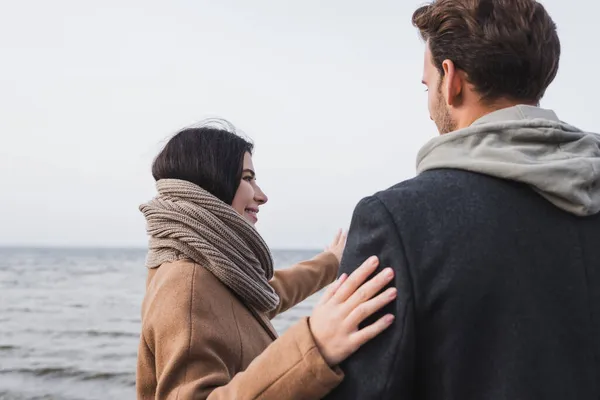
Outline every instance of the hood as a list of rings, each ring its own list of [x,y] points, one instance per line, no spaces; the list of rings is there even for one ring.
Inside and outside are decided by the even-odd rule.
[[[417,172],[421,173],[430,169],[449,168],[465,170],[524,183],[529,185],[554,205],[570,213],[580,216],[588,216],[600,212],[600,135],[586,132],[560,121],[553,111],[531,106],[520,105],[493,112],[477,120],[469,127],[437,137],[429,141],[419,152],[417,159]]]

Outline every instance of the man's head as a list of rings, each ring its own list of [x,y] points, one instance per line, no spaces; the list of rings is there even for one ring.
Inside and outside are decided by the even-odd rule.
[[[429,91],[429,111],[441,134],[466,127],[480,117],[495,110],[518,104],[537,105],[558,72],[560,53],[560,44],[554,23],[542,5],[533,0],[437,0],[416,10],[412,18],[413,25],[418,28],[422,37],[426,41],[425,62],[423,80]]]

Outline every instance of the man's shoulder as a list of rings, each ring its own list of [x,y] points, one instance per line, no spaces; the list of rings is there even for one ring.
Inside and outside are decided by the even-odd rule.
[[[489,177],[467,171],[454,169],[438,169],[425,172],[420,174],[414,178],[403,181],[384,190],[379,191],[372,196],[380,201],[387,206],[400,204],[404,206],[412,208],[421,206],[432,202],[441,201],[448,201],[456,197],[462,197],[467,192],[477,189],[481,184],[481,180],[487,180]]]

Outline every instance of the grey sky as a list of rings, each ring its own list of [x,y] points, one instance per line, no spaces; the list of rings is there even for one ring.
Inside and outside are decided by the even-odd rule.
[[[421,78],[423,47],[409,18],[421,1],[402,0],[261,1],[106,0],[102,2],[56,0],[14,1],[0,0],[0,187],[0,244],[135,246],[146,245],[145,224],[137,206],[155,194],[149,165],[165,139],[182,127],[212,115],[227,118],[256,142],[255,161],[259,182],[271,200],[261,211],[258,228],[272,247],[324,247],[339,227],[347,227],[357,200],[414,175],[415,156],[420,146],[437,133],[429,118]],[[558,24],[563,50],[559,74],[541,105],[556,110],[560,118],[580,127],[597,132],[598,92],[597,66],[600,58],[588,33],[596,26],[599,7],[595,1],[542,1]]]

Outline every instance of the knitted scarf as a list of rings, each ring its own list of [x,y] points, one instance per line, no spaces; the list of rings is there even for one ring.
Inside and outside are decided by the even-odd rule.
[[[146,218],[149,238],[149,250],[146,264],[147,268],[155,268],[164,263],[182,259],[190,259],[208,270],[257,312],[267,312],[273,310],[279,303],[279,298],[268,282],[273,277],[273,260],[267,245],[252,225],[241,216],[231,207],[200,187],[187,181],[172,179],[163,179],[156,183],[158,194],[154,199],[140,206],[140,210]]]

